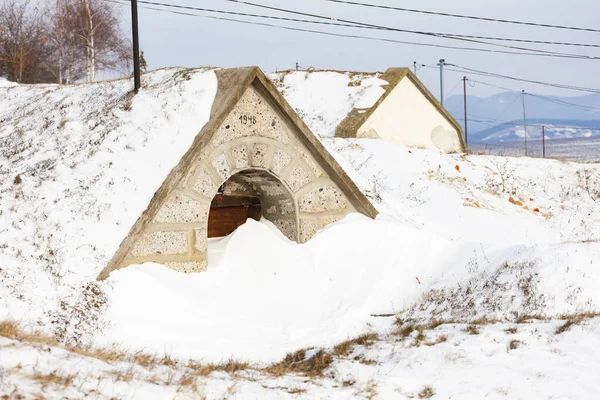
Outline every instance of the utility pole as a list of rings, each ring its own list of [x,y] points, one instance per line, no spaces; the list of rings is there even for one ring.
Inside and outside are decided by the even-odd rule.
[[[445,61],[444,59],[440,59],[438,66],[440,67],[440,102],[443,107],[444,103],[444,99],[443,80],[443,67],[445,63]]]
[[[545,158],[545,127],[546,126],[542,125],[542,142],[543,154],[543,158]]]
[[[468,147],[468,137],[467,116],[467,78],[465,75],[463,78],[464,98],[464,127],[465,143]]]
[[[295,66],[296,70],[297,72],[299,69],[299,64],[297,61]]]
[[[525,92],[526,91],[522,90],[522,94],[523,112],[524,129],[525,137],[525,154],[527,157],[528,153],[527,132],[527,122],[526,117],[525,98]]]
[[[140,70],[139,47],[138,26],[137,0],[131,0],[132,24],[133,57],[134,71],[134,90],[136,94],[141,87]]]

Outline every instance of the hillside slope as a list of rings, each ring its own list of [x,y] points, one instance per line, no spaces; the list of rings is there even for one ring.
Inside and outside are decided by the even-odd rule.
[[[145,136],[157,131],[188,135],[210,100],[210,93],[197,93],[199,79],[211,79],[209,71],[196,71],[190,80],[180,78],[180,69],[150,74],[149,84],[127,105],[125,94],[132,83],[124,81],[64,88],[19,86],[5,88],[15,106],[0,128],[0,141],[20,144],[15,155],[2,146],[2,221],[9,221],[0,228],[1,318],[19,320],[22,327],[0,323],[0,393],[28,398],[80,398],[86,395],[98,398],[403,398],[485,398],[591,398],[600,390],[594,373],[599,366],[596,345],[600,332],[600,165],[522,158],[436,153],[373,140],[322,139],[324,143],[381,213],[375,221],[356,214],[326,228],[305,244],[290,242],[267,221],[248,222],[227,238],[210,241],[208,272],[183,275],[153,263],[118,270],[105,282],[93,282],[102,261],[85,248],[113,240],[108,225],[93,238],[76,238],[81,226],[96,227],[99,219],[128,218],[128,210],[103,208],[107,201],[118,197],[102,174],[98,179],[102,184],[82,199],[70,197],[70,185],[55,187],[62,180],[78,187],[111,169],[105,164],[90,164],[89,150],[110,145],[131,146],[132,154],[148,151],[160,159],[177,145],[143,146]],[[87,142],[83,152],[69,141],[91,132],[86,128],[91,110],[108,140]],[[317,121],[337,113],[323,105],[307,118]],[[48,141],[34,140],[46,134],[49,126],[53,134]],[[345,99],[348,81],[337,97]],[[168,174],[167,162],[157,170]],[[340,343],[368,332],[351,343]],[[88,107],[82,99],[95,98]],[[122,351],[110,350],[115,343]]]

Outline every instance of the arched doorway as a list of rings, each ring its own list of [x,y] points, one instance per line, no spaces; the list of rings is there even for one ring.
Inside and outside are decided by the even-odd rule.
[[[267,219],[280,229],[283,234],[291,240],[298,241],[298,220],[296,203],[291,192],[282,181],[265,169],[247,169],[234,174],[222,184],[212,200],[208,217],[207,232],[208,238],[222,237],[230,234],[250,218],[258,221],[262,217]]]

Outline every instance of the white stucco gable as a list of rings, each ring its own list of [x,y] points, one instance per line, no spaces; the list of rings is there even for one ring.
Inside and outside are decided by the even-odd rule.
[[[387,96],[357,130],[357,137],[379,138],[411,147],[417,147],[431,149],[438,149],[445,152],[461,151],[461,144],[459,140],[460,132],[450,122],[447,118],[421,91],[410,78],[405,77],[393,88]]]
[[[466,150],[462,130],[459,124],[437,100],[418,78],[408,68],[390,68],[379,78],[389,83],[384,86],[385,92],[370,108],[354,108],[336,129],[336,136],[347,138],[359,137],[366,138],[378,138],[412,147],[436,150],[444,152],[460,152]]]

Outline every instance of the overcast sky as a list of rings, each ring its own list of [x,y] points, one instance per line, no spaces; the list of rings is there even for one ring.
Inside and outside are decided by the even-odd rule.
[[[361,71],[382,71],[392,66],[412,66],[414,60],[421,64],[435,65],[442,57],[448,62],[467,67],[531,79],[589,87],[600,88],[600,60],[580,60],[484,53],[336,37],[166,13],[146,9],[140,4],[139,17],[141,46],[151,69],[167,66],[212,66],[231,67],[257,65],[267,72],[294,67],[297,61],[303,68],[334,69]],[[320,0],[252,0],[256,2],[301,11],[405,29],[437,32],[600,44],[600,33],[582,32],[494,23],[335,4]],[[590,0],[452,0],[361,0],[370,3],[480,16],[595,28],[599,29],[600,1]],[[309,26],[277,21],[271,23],[335,32],[391,38],[398,40],[466,47],[490,47],[451,40],[426,37],[414,34],[346,28],[333,28],[317,25]],[[244,12],[294,17],[289,15],[238,4],[222,0],[161,0],[166,3]],[[483,81],[517,90],[524,89],[533,93],[564,95],[581,95],[585,93],[471,75],[472,79]],[[600,49],[575,47],[514,44],[546,50],[600,56]],[[417,74],[435,95],[439,97],[439,71],[422,67]],[[445,96],[462,93],[462,85],[458,85],[464,74],[448,71],[445,75]],[[487,96],[500,90],[478,84],[468,89],[471,94]],[[130,6],[117,6],[126,28],[130,33]],[[232,17],[256,21],[252,18]]]

